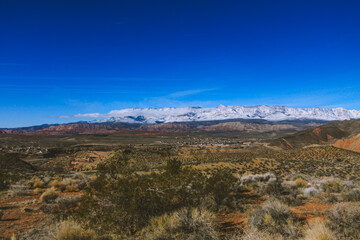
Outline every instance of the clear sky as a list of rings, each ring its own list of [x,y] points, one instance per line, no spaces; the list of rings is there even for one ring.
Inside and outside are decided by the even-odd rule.
[[[100,1],[54,0],[38,1],[0,0],[0,127],[19,127],[45,123],[72,122],[83,119],[59,119],[58,116],[97,112],[105,113],[111,110],[132,107],[171,107],[190,106],[213,107],[219,105],[283,105],[297,107],[341,107],[360,110],[360,0],[321,1],[315,0],[263,0],[242,1],[152,0],[108,0]]]

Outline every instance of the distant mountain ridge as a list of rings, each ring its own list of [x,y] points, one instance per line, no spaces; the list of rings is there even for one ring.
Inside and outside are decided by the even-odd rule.
[[[226,133],[246,135],[263,134],[263,137],[271,135],[278,136],[296,132],[305,129],[317,126],[326,123],[326,121],[314,120],[297,120],[275,121],[277,122],[258,119],[232,119],[228,120],[200,121],[151,124],[128,123],[116,122],[106,122],[96,123],[82,122],[62,124],[45,125],[21,128],[5,129],[0,129],[0,134],[38,135],[60,135],[83,134],[110,134],[114,133],[119,134],[141,134],[150,133],[154,134],[189,133]]]
[[[229,106],[220,105],[220,106],[213,108],[188,107],[178,108],[132,108],[120,110],[115,110],[111,111],[107,114],[99,114],[95,113],[91,114],[78,114],[73,117],[93,117],[95,118],[106,117],[106,119],[100,119],[92,121],[92,123],[117,122],[149,124],[168,123],[178,122],[201,121],[208,121],[234,119],[262,119],[270,121],[278,121],[304,119],[330,121],[347,120],[360,118],[360,111],[356,110],[347,110],[343,108],[336,108],[332,109],[326,108],[295,108],[283,106],[269,106],[265,105],[255,106],[239,106],[235,105]]]
[[[80,114],[72,117],[86,117],[101,118],[108,117],[105,119],[101,119],[64,124],[57,124],[8,129],[0,129],[0,133],[7,134],[42,134],[47,135],[117,133],[163,133],[218,132],[282,132],[287,131],[290,133],[318,126],[324,123],[339,120],[355,119],[360,118],[360,111],[341,108],[328,109],[326,108],[296,108],[281,106],[268,106],[264,105],[258,106],[227,106],[221,105],[214,108],[186,107],[182,108],[132,108],[120,110],[114,110],[106,114]]]

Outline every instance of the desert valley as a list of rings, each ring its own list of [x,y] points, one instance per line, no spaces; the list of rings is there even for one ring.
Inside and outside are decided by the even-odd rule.
[[[357,228],[359,213],[356,207],[360,199],[360,164],[360,119],[335,121],[327,115],[319,115],[318,119],[288,117],[279,120],[251,119],[220,119],[192,120],[180,122],[146,123],[147,117],[137,115],[140,108],[132,113],[128,113],[128,119],[142,119],[136,123],[129,123],[114,119],[97,121],[1,130],[0,138],[1,160],[1,217],[0,226],[1,238],[32,239],[49,239],[56,236],[60,239],[253,239],[300,239],[356,239],[359,233]],[[76,238],[60,238],[74,233]],[[345,115],[335,116],[341,118],[351,118]]]

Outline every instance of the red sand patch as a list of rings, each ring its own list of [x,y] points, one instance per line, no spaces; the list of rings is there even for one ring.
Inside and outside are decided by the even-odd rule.
[[[306,202],[304,205],[296,207],[291,208],[291,209],[297,216],[306,220],[307,222],[311,222],[317,220],[321,220],[325,219],[325,215],[321,215],[327,210],[328,210],[334,206],[330,204],[325,204],[309,202]]]
[[[321,129],[319,128],[315,128],[313,131],[314,134],[319,135],[321,133]]]
[[[41,195],[36,195],[16,197],[11,197],[7,198],[4,194],[0,198],[0,210],[1,208],[4,214],[0,222],[0,237],[11,237],[13,234],[18,235],[21,233],[28,231],[40,225],[51,221],[52,217],[51,215],[45,214],[38,209],[42,204],[39,199]],[[58,193],[62,196],[77,196],[82,194],[79,192],[68,192],[64,193]],[[25,212],[24,208],[32,209],[30,212]],[[33,202],[29,202],[29,204],[21,204],[26,201],[35,201]]]
[[[330,135],[328,133],[327,136],[328,141],[330,141],[334,139],[335,138]]]

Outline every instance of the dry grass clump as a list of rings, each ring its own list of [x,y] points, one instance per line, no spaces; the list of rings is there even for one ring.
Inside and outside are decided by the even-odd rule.
[[[296,179],[294,182],[296,187],[300,188],[304,188],[308,186],[308,182],[305,180],[298,178],[300,179]]]
[[[85,230],[77,223],[73,221],[65,221],[60,223],[57,229],[56,238],[56,240],[91,240],[96,239],[96,236],[94,232],[90,230]]]
[[[35,188],[33,191],[33,192],[35,195],[42,194],[45,190],[41,188]]]
[[[292,212],[287,205],[283,204],[279,200],[275,199],[271,199],[266,201],[263,205],[263,207],[252,212],[249,220],[249,224],[253,227],[257,228],[258,230],[267,232],[271,234],[279,234],[287,238],[295,238],[300,236],[301,234],[300,230],[301,228],[299,220]]]
[[[39,177],[35,176],[30,180],[29,180],[28,184],[29,184],[31,188],[41,188],[45,187],[45,184]]]
[[[308,228],[306,230],[304,234],[304,240],[336,240],[334,233],[326,226],[324,222],[316,222]]]
[[[333,207],[330,211],[328,218],[327,225],[336,235],[340,239],[360,239],[360,206],[348,203],[344,204],[345,203],[339,203]]]
[[[57,192],[56,193],[55,188],[51,188],[47,190],[40,196],[40,199],[42,202],[49,203],[53,201],[59,196]]]
[[[214,216],[212,213],[206,210],[184,208],[178,211],[158,217],[152,218],[149,225],[145,230],[146,234],[146,239],[158,239],[156,240],[165,239],[170,239],[168,240],[177,239],[186,239],[191,240],[204,239],[213,240],[218,238],[212,224],[213,224]]]
[[[255,228],[248,228],[243,235],[230,237],[228,240],[284,240],[284,239],[281,235],[277,234],[271,234],[267,232],[261,231]]]
[[[65,191],[68,192],[75,192],[79,191],[78,187],[75,185],[68,185],[67,187],[66,185]]]
[[[49,183],[50,188],[51,187],[55,187],[53,188],[60,189],[63,185],[64,184],[60,181],[56,179],[52,181]]]

